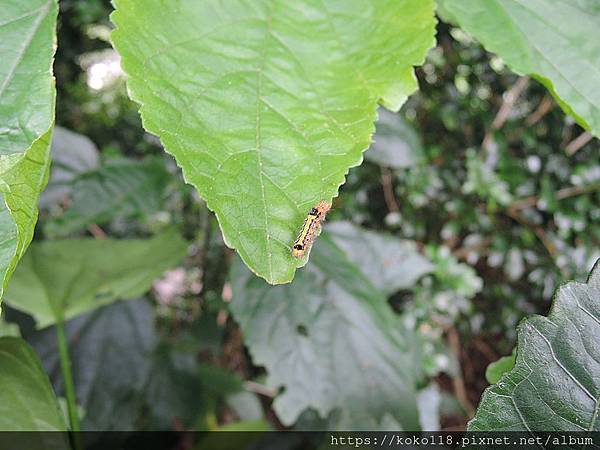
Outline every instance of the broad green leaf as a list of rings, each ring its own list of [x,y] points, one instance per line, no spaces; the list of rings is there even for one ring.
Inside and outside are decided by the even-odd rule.
[[[369,150],[365,154],[365,159],[385,167],[396,169],[404,168],[413,166],[423,162],[424,154],[422,143],[419,136],[415,130],[400,114],[379,108],[378,115],[378,119],[376,123],[376,132]]]
[[[153,157],[143,161],[138,161],[123,159],[108,162],[99,169],[81,174],[71,181],[70,185],[72,193],[69,207],[63,216],[50,222],[46,226],[46,231],[53,236],[63,236],[83,229],[92,224],[104,225],[117,217],[136,217],[158,210],[161,206],[165,190],[170,177],[162,161]]]
[[[40,209],[49,208],[59,203],[69,197],[72,191],[72,180],[76,179],[80,174],[91,171],[98,168],[100,164],[100,154],[94,143],[87,137],[56,125],[54,129],[51,147],[52,161],[48,183],[40,198]]]
[[[191,427],[199,417],[201,410],[205,407],[203,399],[203,387],[199,373],[199,366],[195,352],[176,351],[173,346],[165,342],[161,342],[155,349],[152,354],[150,370],[148,374],[148,382],[145,388],[145,396],[146,402],[150,407],[150,429],[159,429],[172,428],[177,420],[185,427]]]
[[[176,232],[170,231],[147,240],[80,239],[34,242],[16,270],[5,300],[13,307],[32,315],[40,329],[61,320],[67,320],[82,313],[118,300],[131,298],[141,295],[150,289],[152,282],[181,261],[186,254],[187,244]]]
[[[600,308],[600,263],[597,263],[586,284],[570,282],[560,287],[556,293],[549,317],[533,316],[519,324],[516,362],[513,369],[503,375],[499,382],[486,390],[474,418],[467,428],[472,431],[485,430],[556,431],[600,431],[600,422],[598,418],[600,391]]]
[[[429,260],[419,253],[415,242],[396,238],[391,235],[365,230],[346,222],[335,222],[326,224],[328,234],[340,248],[344,250],[347,256],[362,272],[367,279],[378,289],[386,294],[392,294],[401,289],[409,288],[422,276],[433,271],[433,266]]]
[[[154,314],[152,306],[146,299],[136,299],[125,302],[118,302],[101,308],[66,323],[66,333],[68,337],[77,402],[86,412],[82,424],[83,430],[134,430],[144,408],[144,392],[152,366],[152,354],[159,340],[154,328]],[[55,329],[53,327],[43,330],[30,338],[34,347],[39,353],[58,393],[64,390],[56,343]]]
[[[56,39],[55,32],[58,7],[56,0],[6,0],[0,9],[0,190],[2,197],[0,205],[0,298],[16,265],[30,243],[37,218],[37,204],[40,192],[46,183],[50,161],[50,144],[54,119],[55,88],[52,67]]]
[[[542,83],[553,95],[566,112],[576,118],[579,123],[595,135],[600,137],[600,92],[598,88],[600,69],[600,4],[594,0],[443,0],[443,7],[452,19],[481,42],[489,51],[499,54],[516,73],[531,75]]]
[[[491,363],[488,366],[485,373],[486,379],[490,384],[494,384],[498,382],[504,373],[508,372],[514,367],[516,359],[516,348],[510,355],[501,357],[498,360]]]
[[[161,340],[155,325],[155,315],[151,303],[144,299],[136,299],[112,304],[75,318],[66,324],[66,331],[69,341],[73,372],[78,402],[86,412],[82,425],[85,430],[172,430],[178,421],[186,427],[198,426],[198,420],[211,408],[215,408],[220,397],[241,390],[241,383],[236,376],[222,369],[199,365],[197,358],[198,345],[185,349]],[[30,337],[59,393],[63,390],[62,379],[56,345],[55,329],[51,326]]]
[[[131,97],[140,104],[144,128],[160,137],[167,151],[175,156],[188,182],[194,185],[218,218],[227,245],[236,249],[249,268],[272,284],[291,282],[296,268],[307,262],[291,257],[291,246],[309,209],[321,200],[329,201],[336,195],[350,167],[361,164],[363,151],[369,146],[378,102],[395,111],[417,87],[412,67],[422,63],[428,49],[434,44],[433,0],[303,0],[292,2],[282,0],[252,1],[183,0],[178,2],[115,0],[113,43],[121,55]]]
[[[232,269],[233,296],[231,310],[240,326],[255,364],[263,366],[268,370],[268,385],[284,389],[274,400],[274,408],[283,424],[292,425],[303,411],[310,408],[315,409],[323,418],[337,408],[340,414],[339,429],[370,429],[379,425],[386,414],[390,415],[406,429],[418,429],[418,416],[416,404],[416,380],[414,369],[415,336],[405,329],[400,320],[387,304],[385,298],[333,242],[325,232],[313,250],[313,264],[310,269],[299,272],[294,282],[285,286],[272,287],[253,276],[238,262]]]
[[[36,354],[23,339],[12,337],[0,337],[0,431],[67,431],[58,403],[48,379]]]

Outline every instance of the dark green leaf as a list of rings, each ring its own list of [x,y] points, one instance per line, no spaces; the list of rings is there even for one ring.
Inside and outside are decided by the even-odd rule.
[[[572,431],[600,431],[598,418],[600,391],[600,348],[598,344],[600,337],[600,266],[598,262],[586,284],[570,282],[560,287],[556,293],[549,317],[533,316],[519,324],[516,362],[513,369],[503,375],[498,383],[488,388],[485,392],[474,419],[469,424],[468,430]]]
[[[345,251],[346,255],[362,272],[367,279],[378,289],[387,294],[392,294],[398,290],[411,287],[421,276],[432,271],[433,266],[429,260],[419,253],[415,242],[396,238],[391,235],[365,230],[346,222],[327,223],[327,233],[341,249]]]
[[[414,361],[415,337],[403,327],[402,323],[389,307],[383,297],[327,235],[322,235],[313,251],[313,268],[299,273],[292,285],[273,287],[254,277],[238,263],[233,268],[233,297],[231,309],[243,332],[255,364],[265,366],[268,372],[268,385],[284,388],[274,401],[274,409],[284,424],[292,424],[305,409],[314,408],[325,418],[333,409],[340,409],[339,426],[343,429],[376,427],[386,414],[392,416],[408,429],[418,429],[415,387]]]
[[[154,330],[154,314],[151,306],[146,299],[115,303],[70,321],[66,325],[74,379],[78,404],[86,411],[82,426],[88,430],[129,430],[136,429],[136,423],[140,418],[144,402],[144,390],[151,368],[151,357],[158,340]],[[49,328],[35,335],[31,339],[58,391],[63,391],[62,377],[56,344],[55,328]]]
[[[40,198],[40,208],[48,208],[55,205],[69,197],[72,191],[71,183],[79,174],[97,169],[100,163],[99,151],[93,142],[87,137],[56,125],[54,129],[51,149],[52,157],[52,164],[48,183]]]
[[[78,175],[70,184],[72,195],[69,207],[63,216],[51,222],[46,226],[46,230],[53,236],[63,236],[83,229],[92,224],[104,225],[117,217],[138,217],[160,209],[165,189],[169,179],[169,175],[162,161],[152,158],[141,162],[124,159],[109,162],[97,170]]]

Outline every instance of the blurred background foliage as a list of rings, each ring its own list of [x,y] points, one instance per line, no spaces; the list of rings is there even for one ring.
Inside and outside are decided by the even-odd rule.
[[[518,320],[531,313],[547,313],[555,287],[566,279],[583,280],[600,254],[600,142],[592,139],[566,115],[538,82],[512,74],[498,57],[488,53],[463,31],[439,22],[437,45],[417,73],[420,87],[397,115],[381,109],[377,133],[362,165],[351,170],[328,219],[327,234],[315,247],[324,251],[331,239],[378,292],[355,294],[370,299],[382,295],[388,298],[387,310],[368,313],[394,315],[389,333],[408,329],[422,351],[414,374],[404,374],[416,384],[415,411],[381,416],[380,427],[395,428],[413,412],[424,429],[463,430],[488,382],[485,375],[488,364],[512,353]],[[143,131],[136,107],[128,98],[118,58],[108,42],[110,3],[102,0],[62,0],[55,71],[58,93],[52,169],[49,185],[42,197],[36,240],[89,236],[97,238],[147,237],[175,226],[190,243],[185,264],[166,273],[145,298],[115,303],[68,322],[76,388],[87,429],[216,429],[238,423],[243,430],[270,427],[322,428],[334,424],[347,424],[351,413],[333,402],[324,406],[320,416],[312,409],[296,411],[279,398],[272,405],[279,385],[291,396],[302,377],[327,377],[322,371],[305,368],[293,375],[268,358],[282,349],[254,334],[249,324],[261,316],[240,301],[279,295],[307,305],[313,289],[303,297],[302,288],[324,280],[344,280],[348,274],[322,272],[317,253],[293,285],[265,292],[260,280],[247,280],[233,253],[224,246],[216,221],[155,138]],[[0,334],[16,334],[15,322],[38,351],[59,395],[62,388],[52,328],[36,332],[28,315],[9,309],[0,327]],[[367,327],[362,338],[388,345],[398,336],[379,336]],[[293,338],[314,335],[309,322],[297,324]],[[325,326],[343,328],[346,318],[331,314]],[[341,313],[352,310],[353,296],[340,306]],[[314,304],[331,305],[329,291]],[[290,319],[312,311],[299,308],[290,312]],[[411,357],[399,350],[398,359]]]

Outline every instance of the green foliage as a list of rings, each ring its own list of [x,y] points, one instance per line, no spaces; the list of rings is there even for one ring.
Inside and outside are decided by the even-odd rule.
[[[0,324],[0,336],[22,336],[34,345],[57,393],[65,396],[74,429],[78,410],[85,430],[272,430],[285,425],[295,430],[461,428],[489,381],[499,383],[488,389],[471,428],[597,429],[596,363],[598,271],[588,283],[564,286],[549,317],[529,319],[519,328],[518,354],[487,365],[515,347],[515,325],[524,315],[546,312],[552,291],[560,280],[584,277],[600,254],[600,145],[555,103],[597,133],[598,97],[591,87],[598,60],[598,31],[591,25],[600,11],[591,0],[491,0],[487,2],[439,0],[438,44],[417,69],[433,39],[432,0],[256,2],[117,0],[115,49],[110,48],[110,3],[103,0],[62,0],[55,71],[58,81],[57,117],[62,126],[52,132],[53,87],[50,68],[56,3],[11,0],[0,11],[0,61],[10,61],[0,76],[0,170],[4,212],[0,211],[0,270],[4,282],[34,231],[38,191],[45,181],[51,137],[53,158],[48,187],[41,197],[36,240],[12,278]],[[43,379],[13,362],[0,340],[0,383],[13,376],[9,389],[0,388],[0,407],[28,402],[34,382],[49,392],[35,397],[21,423],[55,409],[56,400]],[[271,283],[289,282],[305,260],[292,260],[289,247],[310,207],[337,194],[341,190],[314,246],[313,259],[289,285],[273,287],[253,276],[226,246],[236,247],[247,266]],[[140,241],[169,227],[179,230]],[[25,29],[39,20],[29,42]],[[96,237],[56,241],[56,236]],[[499,55],[490,55],[470,34]],[[507,66],[542,82],[515,75]],[[66,446],[39,442],[40,449]]]
[[[349,168],[358,165],[370,141],[378,102],[395,111],[417,87],[412,67],[421,63],[434,38],[433,2],[429,0],[382,1],[374,3],[364,0],[332,4],[309,0],[292,3],[274,0],[258,5],[253,2],[232,3],[183,1],[178,8],[167,8],[159,1],[140,2],[117,0],[112,19],[117,28],[111,36],[128,76],[128,85],[132,98],[140,104],[145,129],[157,135],[182,168],[187,181],[195,186],[219,220],[226,244],[236,249],[249,268],[272,284],[291,282],[296,268],[306,263],[291,257],[291,245],[309,209],[321,200],[330,201],[337,193]]]
[[[485,375],[487,381],[491,384],[496,384],[501,378],[504,373],[508,372],[513,369],[516,359],[516,348],[510,355],[501,357],[496,361],[492,362],[486,369]]]
[[[457,23],[483,43],[488,50],[499,54],[515,72],[533,76],[549,89],[566,112],[574,116],[582,126],[600,137],[600,94],[597,89],[600,54],[597,43],[600,39],[598,24],[600,20],[600,9],[596,0],[583,0],[568,2],[561,0],[492,0],[484,2],[477,0],[443,0],[444,9]]]
[[[298,274],[293,284],[274,288],[255,278],[239,264],[234,265],[232,275],[234,296],[231,309],[243,332],[254,362],[267,368],[269,386],[285,389],[275,399],[274,408],[282,422],[287,425],[293,424],[304,409],[313,408],[323,417],[338,408],[340,416],[336,426],[340,429],[349,429],[377,427],[385,414],[390,415],[406,429],[415,429],[418,425],[416,406],[416,375],[414,366],[417,350],[417,339],[394,315],[382,295],[361,272],[342,250],[335,245],[328,235],[324,234],[313,251],[313,265]],[[364,390],[365,385],[370,385],[373,389]]]
[[[46,374],[42,368],[38,357],[24,340],[14,337],[0,337],[0,431],[65,431],[66,427],[55,396]],[[60,445],[60,437],[58,441]]]
[[[347,257],[356,265],[373,286],[385,294],[390,295],[401,289],[411,288],[419,278],[433,269],[433,265],[417,249],[415,242],[407,240],[401,240],[393,236],[366,230],[346,222],[335,222],[327,225],[327,232],[336,245],[345,252]]]
[[[172,429],[176,422],[197,429],[204,429],[203,416],[213,410],[226,394],[242,390],[239,380],[227,372],[198,364],[194,353],[204,342],[194,341],[190,348],[175,345],[162,337],[156,326],[153,307],[147,299],[137,299],[106,306],[67,322],[67,332],[71,346],[72,367],[78,402],[86,413],[82,425],[84,430],[163,430]],[[59,391],[63,390],[61,379],[53,328],[48,328],[31,337],[35,348],[40,354],[47,370]]]
[[[160,209],[167,184],[170,177],[161,160],[152,158],[142,161],[134,161],[126,159],[119,159],[106,162],[99,169],[79,174],[67,183],[61,183],[72,193],[67,210],[54,221],[49,221],[46,226],[46,231],[51,237],[64,236],[82,230],[91,224],[103,225],[118,217],[139,218]]]
[[[571,282],[560,287],[555,296],[549,317],[533,316],[523,321],[519,327],[519,338],[514,368],[502,376],[499,382],[486,390],[474,419],[469,423],[469,430],[507,430],[524,431],[537,430],[560,431],[599,431],[598,414],[598,383],[600,372],[597,343],[600,336],[600,265],[591,273],[587,284]]]
[[[421,139],[414,128],[400,115],[391,112],[379,107],[378,114],[378,119],[376,123],[376,134],[371,145],[365,155],[366,160],[380,165],[386,167],[397,169],[413,166],[423,162],[423,151]]]
[[[72,192],[72,182],[79,174],[97,169],[100,163],[100,154],[95,144],[86,136],[73,132],[57,125],[54,129],[51,149],[52,159],[52,167],[47,185],[40,197],[40,209],[48,209],[65,200]]]
[[[33,244],[16,271],[5,299],[10,306],[33,315],[40,329],[57,322],[70,319],[82,313],[118,300],[136,297],[148,291],[153,281],[174,265],[180,262],[186,253],[187,245],[175,231],[169,231],[148,240],[77,239],[39,242]]]
[[[46,182],[49,164],[49,149],[54,119],[55,89],[51,70],[55,47],[55,33],[57,10],[57,0],[12,0],[3,5],[0,20],[0,49],[3,67],[0,71],[0,144],[0,190],[2,197],[0,208],[0,298],[17,263],[23,255],[33,236],[34,227],[37,220],[37,199]]]

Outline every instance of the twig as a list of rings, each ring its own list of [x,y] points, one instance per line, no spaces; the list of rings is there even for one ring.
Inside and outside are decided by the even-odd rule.
[[[492,149],[494,141],[494,132],[501,128],[510,115],[510,113],[516,101],[529,84],[529,77],[520,77],[517,81],[504,95],[502,104],[491,125],[484,137],[482,144],[482,148],[487,151]]]
[[[106,233],[101,227],[96,224],[92,224],[87,227],[87,229],[94,238],[99,239],[104,239],[108,238]]]
[[[473,417],[475,410],[468,398],[462,374],[460,369],[458,369],[456,375],[452,377],[453,386],[456,397],[461,405],[467,413],[469,417]],[[461,351],[460,344],[460,338],[457,330],[453,327],[449,327],[447,330],[447,337],[449,345],[456,357],[456,358],[460,360]]]
[[[251,381],[246,381],[244,384],[245,389],[251,392],[271,398],[274,398],[277,394],[277,390],[273,389],[261,384]]]
[[[593,138],[592,134],[589,132],[584,132],[565,146],[565,153],[569,156],[573,155]]]
[[[546,95],[539,104],[535,111],[530,115],[527,118],[525,122],[527,126],[531,126],[538,122],[545,115],[554,107],[554,101],[550,95]]]
[[[561,189],[555,192],[554,196],[556,200],[562,200],[571,197],[584,194],[598,190],[600,190],[600,183],[594,183],[584,186],[574,186]],[[526,208],[535,206],[539,200],[539,196],[530,196],[517,200],[508,206],[507,210],[516,211]]]
[[[390,170],[386,168],[381,168],[381,181],[384,195],[384,199],[388,208],[389,212],[400,212],[399,206],[396,200],[392,180],[392,174]]]
[[[458,259],[465,260],[469,255],[472,252],[478,251],[487,248],[493,241],[493,237],[487,237],[472,245],[458,248],[453,251],[453,255]]]
[[[556,248],[554,244],[546,234],[543,228],[531,222],[526,219],[520,214],[518,210],[508,208],[506,211],[507,215],[523,225],[528,227],[532,229],[538,238],[544,246],[554,261],[557,256],[557,252]]]

